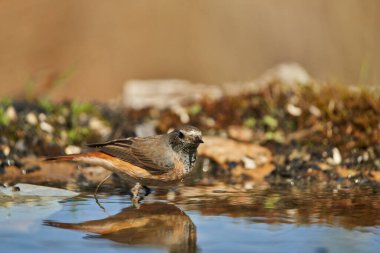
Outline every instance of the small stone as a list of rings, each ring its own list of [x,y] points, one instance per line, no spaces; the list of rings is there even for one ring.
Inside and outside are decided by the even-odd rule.
[[[254,187],[254,183],[252,182],[245,182],[244,185],[244,189],[248,190],[252,190]]]
[[[364,152],[363,155],[363,161],[365,161],[365,162],[369,160],[369,153],[368,152]]]
[[[244,168],[249,169],[255,169],[257,168],[257,164],[256,163],[252,158],[246,156],[245,155],[242,159],[244,166]]]
[[[302,109],[292,104],[287,104],[286,109],[289,114],[296,117],[300,116],[302,113]]]
[[[73,154],[77,154],[81,152],[81,148],[77,146],[71,145],[70,145],[66,147],[65,150],[65,154],[69,155]]]
[[[48,123],[44,121],[40,123],[40,126],[41,130],[42,130],[48,133],[52,133],[54,130],[53,126],[52,126]]]
[[[315,116],[318,117],[322,116],[321,115],[321,111],[316,106],[312,105],[309,107],[309,112]]]
[[[14,107],[13,106],[9,106],[6,110],[5,113],[6,117],[11,121],[13,122],[17,120],[17,113]]]
[[[111,131],[110,127],[105,124],[104,122],[99,119],[95,117],[94,117],[90,119],[89,124],[89,128],[97,132],[104,138],[108,137],[110,135]]]
[[[211,166],[210,161],[208,158],[204,158],[203,161],[202,167],[202,171],[205,172],[209,171]]]
[[[46,114],[42,113],[41,112],[38,116],[38,119],[43,122],[44,120],[45,122],[47,118]]]
[[[1,148],[2,151],[5,156],[8,156],[9,155],[11,150],[9,146],[7,145],[2,145]]]
[[[36,115],[32,112],[30,112],[26,115],[26,119],[27,123],[29,123],[31,125],[37,125],[38,121],[38,119]]]
[[[174,105],[176,106],[172,106],[171,109],[174,113],[178,115],[180,118],[181,123],[186,124],[190,121],[190,118],[188,113],[186,109],[183,107],[179,105]]]
[[[227,131],[229,135],[230,136],[235,139],[241,141],[248,141],[252,140],[254,135],[253,130],[246,127],[245,127],[234,125],[228,127]]]
[[[341,164],[342,160],[341,154],[338,148],[335,148],[332,150],[333,154],[333,159],[334,163],[338,165],[339,164]]]

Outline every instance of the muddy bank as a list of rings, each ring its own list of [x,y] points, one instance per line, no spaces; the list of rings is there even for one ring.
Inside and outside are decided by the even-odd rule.
[[[0,107],[0,181],[4,183],[22,182],[55,183],[67,184],[75,178],[87,182],[98,182],[106,172],[98,168],[90,168],[86,174],[85,170],[77,170],[75,165],[46,164],[41,162],[41,157],[62,154],[74,153],[84,151],[85,143],[89,143],[130,136],[139,136],[163,133],[178,125],[189,124],[199,127],[210,140],[200,151],[201,158],[197,169],[192,178],[192,183],[210,184],[221,181],[230,184],[247,184],[259,181],[271,184],[308,184],[312,182],[333,182],[348,186],[366,184],[378,184],[380,180],[380,100],[378,94],[365,89],[337,85],[314,83],[303,85],[286,85],[277,81],[273,81],[256,90],[233,95],[227,95],[217,98],[202,97],[197,100],[160,109],[153,107],[138,109],[126,108],[118,104],[94,104],[72,101],[56,104],[46,99],[24,100],[1,99]]]

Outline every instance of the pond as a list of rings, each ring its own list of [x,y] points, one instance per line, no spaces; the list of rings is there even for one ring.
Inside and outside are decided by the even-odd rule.
[[[4,252],[92,252],[233,252],[311,252],[315,253],[340,252],[377,252],[380,247],[380,197],[377,188],[345,189],[330,189],[324,186],[299,188],[293,187],[253,187],[253,190],[243,190],[232,187],[206,186],[185,186],[169,192],[155,191],[145,198],[138,208],[132,206],[128,195],[101,193],[98,197],[103,210],[96,202],[91,193],[84,193],[75,197],[58,201],[32,199],[27,201],[3,202],[0,206],[0,239],[1,247]]]

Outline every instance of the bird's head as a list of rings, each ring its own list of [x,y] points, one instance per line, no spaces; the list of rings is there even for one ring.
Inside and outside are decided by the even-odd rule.
[[[177,128],[168,134],[169,136],[169,141],[173,149],[196,149],[199,145],[199,144],[203,143],[201,131],[197,128],[192,126],[185,125],[187,126],[182,126]]]

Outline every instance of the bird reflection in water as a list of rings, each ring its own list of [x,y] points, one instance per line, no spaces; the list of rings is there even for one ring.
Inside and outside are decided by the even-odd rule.
[[[64,223],[52,221],[45,221],[46,225],[60,228],[76,230],[92,233],[88,238],[103,238],[111,240],[115,242],[127,244],[133,246],[152,246],[162,248],[167,248],[169,252],[197,252],[196,239],[196,228],[193,222],[184,212],[174,205],[163,203],[148,203],[142,205],[137,209],[133,207],[129,207],[124,209],[118,214],[99,220],[92,220],[80,223]]]

